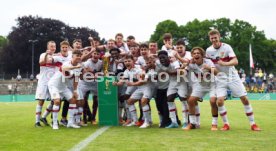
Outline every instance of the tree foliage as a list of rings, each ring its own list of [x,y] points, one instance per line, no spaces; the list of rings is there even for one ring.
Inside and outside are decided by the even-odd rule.
[[[28,40],[39,40],[35,45],[34,57],[34,61],[35,67],[34,66],[35,74],[39,72],[38,60],[41,53],[45,52],[47,46],[46,45],[48,41],[52,40],[56,42],[57,46],[57,53],[59,50],[59,43],[64,40],[68,40],[70,42],[77,38],[82,39],[84,46],[90,45],[88,39],[90,33],[94,37],[99,37],[97,32],[95,30],[84,27],[71,27],[62,22],[61,21],[49,18],[43,18],[36,16],[25,16],[16,18],[17,24],[15,27],[12,27],[12,31],[7,37],[8,43],[3,49],[1,56],[1,63],[4,64],[4,71],[7,73],[16,73],[19,68],[23,72],[31,72],[32,50],[32,45]]]
[[[181,38],[186,40],[187,48],[190,49],[195,46],[199,46],[205,49],[209,47],[211,44],[209,40],[208,33],[211,29],[218,29],[221,34],[221,40],[226,43],[230,44],[233,48],[238,58],[239,62],[238,68],[242,68],[249,72],[249,44],[251,44],[253,53],[254,62],[256,66],[261,68],[268,72],[275,72],[276,64],[274,60],[276,51],[276,41],[267,39],[263,31],[257,31],[256,27],[245,21],[240,20],[236,20],[232,23],[230,19],[224,18],[220,18],[215,20],[207,20],[199,21],[198,19],[188,22],[184,25],[177,26],[176,22],[170,20],[166,20],[157,24],[155,32],[151,36],[150,41],[157,41],[160,47],[163,45],[162,40],[162,35],[167,32],[170,32],[173,36],[175,41],[176,40]]]

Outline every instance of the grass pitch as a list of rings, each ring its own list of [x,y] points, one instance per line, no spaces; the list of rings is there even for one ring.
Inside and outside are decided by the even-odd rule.
[[[87,146],[84,150],[106,151],[115,150],[166,150],[170,151],[175,150],[233,150],[252,150],[256,151],[263,150],[267,151],[276,150],[276,101],[251,101],[254,111],[255,118],[257,123],[263,130],[260,132],[254,132],[250,130],[249,123],[245,115],[243,107],[240,101],[226,101],[226,107],[228,111],[228,117],[230,121],[231,130],[226,132],[218,131],[214,132],[210,131],[211,121],[210,106],[208,101],[204,101],[203,103],[199,103],[201,111],[201,128],[196,130],[188,131],[184,131],[180,128],[174,129],[162,129],[158,128],[158,118],[154,100],[151,104],[154,123],[153,127],[146,129],[140,129],[136,127],[111,127]],[[22,103],[0,103],[1,107],[0,112],[0,151],[11,150],[61,150],[68,150],[100,128],[99,127],[90,125],[79,129],[69,129],[62,127],[56,131],[52,130],[51,127],[35,128],[34,126],[35,102],[26,102]],[[181,111],[181,106],[177,101],[178,111]],[[219,126],[223,125],[219,117]],[[49,102],[46,102],[43,108],[43,110]],[[177,113],[181,118],[181,112]],[[50,121],[50,116],[47,120]]]

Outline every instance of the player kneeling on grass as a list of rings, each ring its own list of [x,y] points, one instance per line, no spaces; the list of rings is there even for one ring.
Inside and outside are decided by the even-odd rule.
[[[201,98],[203,98],[206,93],[210,92],[210,97],[216,97],[215,92],[215,76],[218,72],[213,63],[210,59],[208,59],[204,58],[205,54],[205,52],[202,48],[198,47],[194,47],[191,52],[192,53],[193,61],[189,64],[188,69],[193,73],[192,76],[191,80],[195,81],[194,82],[192,90],[192,93],[188,100],[190,117],[190,122],[188,126],[183,129],[185,130],[196,129],[196,113],[195,108],[197,101]]]
[[[69,102],[70,103],[68,113],[69,111],[69,121],[67,125],[67,127],[80,128],[80,126],[76,125],[74,122],[74,115],[76,114],[77,106],[78,89],[77,88],[78,83],[77,81],[81,74],[83,67],[82,69],[81,60],[81,51],[77,50],[75,50],[72,55],[72,60],[68,62],[65,62],[60,69],[60,71],[55,73],[53,77],[50,80],[48,84],[49,89],[51,97],[54,101],[53,109],[52,114],[53,112],[53,129],[59,129],[58,124],[58,113],[60,108],[60,104],[61,96],[64,96]],[[73,87],[73,94],[70,88],[70,87]]]

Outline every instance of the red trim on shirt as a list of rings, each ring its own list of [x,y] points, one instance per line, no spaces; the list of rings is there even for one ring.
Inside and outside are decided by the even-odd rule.
[[[50,67],[56,67],[56,65],[51,63],[45,63],[47,64],[42,64],[39,66]]]

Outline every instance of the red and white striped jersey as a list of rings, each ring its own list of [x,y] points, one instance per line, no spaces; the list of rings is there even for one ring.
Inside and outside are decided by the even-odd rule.
[[[40,72],[38,76],[37,75],[38,79],[38,84],[43,84],[47,85],[47,84],[49,80],[54,74],[56,70],[56,66],[57,65],[53,64],[52,59],[52,55],[48,54],[46,59],[46,63],[44,64],[40,64]],[[40,56],[40,61],[45,59],[46,55],[46,53],[42,53]]]
[[[223,43],[221,43],[221,46],[217,49],[213,47],[213,45],[208,48],[207,47],[206,53],[206,57],[212,60],[212,61],[215,65],[219,72],[223,72],[224,74],[225,75],[226,74],[228,78],[239,78],[238,74],[234,66],[222,66],[217,63],[220,60],[225,62],[229,62],[232,59],[236,57],[236,56],[232,48],[229,44]],[[223,74],[218,74],[218,77],[223,76],[221,75]]]

